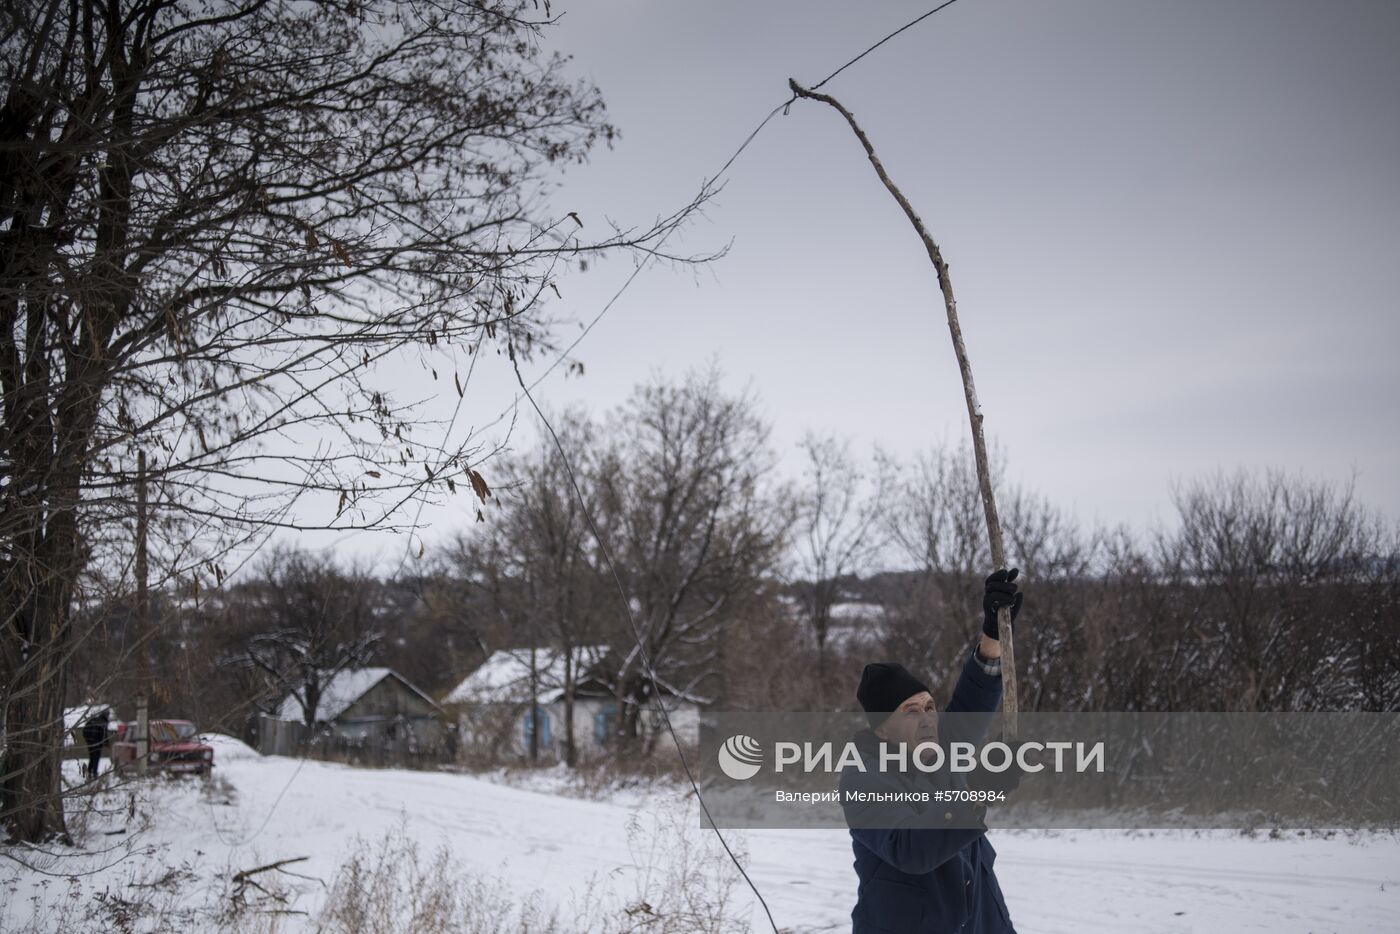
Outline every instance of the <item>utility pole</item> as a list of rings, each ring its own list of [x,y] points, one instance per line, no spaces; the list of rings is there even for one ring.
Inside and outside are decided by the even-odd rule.
[[[144,642],[148,635],[149,609],[147,542],[148,504],[146,475],[146,456],[144,450],[139,450],[138,455],[137,486],[137,507],[135,549],[135,571],[137,590],[137,608],[138,638],[135,643],[140,649],[144,663]]]
[[[137,604],[136,611],[137,637],[133,642],[139,661],[137,665],[137,772],[144,775],[147,771],[149,746],[149,723],[148,700],[149,678],[147,646],[150,635],[147,545],[148,504],[146,474],[146,456],[144,450],[138,450],[137,511],[135,554],[135,569],[137,589]]]
[[[146,694],[142,693],[138,698],[137,704],[136,737],[135,736],[137,773],[144,776],[148,771],[149,750],[149,725],[148,702]]]

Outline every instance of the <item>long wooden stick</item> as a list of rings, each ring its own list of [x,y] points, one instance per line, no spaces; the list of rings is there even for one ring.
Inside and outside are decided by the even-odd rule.
[[[889,177],[868,138],[856,122],[851,112],[832,97],[802,87],[790,79],[790,88],[795,96],[827,103],[842,115],[862,145],[878,177],[900,206],[916,230],[935,269],[944,300],[949,328],[963,383],[972,433],[977,472],[987,525],[993,562],[998,569],[1006,566],[1001,530],[992,489],[983,431],[983,416],[976,392],[971,367],[958,320],[955,298],[947,265],[942,258],[940,249],[909,202]],[[1003,726],[1008,738],[1017,736],[1018,696],[1014,657],[1014,643],[1009,608],[1003,608],[997,613],[1003,683]]]

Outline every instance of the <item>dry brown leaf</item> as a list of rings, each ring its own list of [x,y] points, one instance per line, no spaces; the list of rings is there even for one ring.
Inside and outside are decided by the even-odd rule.
[[[490,488],[487,483],[479,472],[470,468],[467,472],[472,485],[473,490],[483,504],[485,503],[491,494]]]

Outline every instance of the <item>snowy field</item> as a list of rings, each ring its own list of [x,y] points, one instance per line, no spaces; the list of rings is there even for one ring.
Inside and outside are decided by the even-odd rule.
[[[10,849],[0,868],[0,931],[227,929],[291,932],[346,929],[327,922],[326,904],[335,899],[337,871],[353,855],[379,852],[396,865],[442,852],[454,883],[554,910],[563,931],[608,899],[625,908],[664,899],[681,871],[696,889],[727,897],[728,913],[719,930],[766,929],[748,889],[735,881],[678,790],[625,791],[595,801],[568,794],[559,772],[531,776],[523,785],[453,774],[359,769],[321,762],[259,757],[233,739],[217,738],[216,781],[161,781],[96,797],[93,810],[74,818],[84,854],[60,858]],[[1279,840],[1225,833],[1133,832],[993,832],[999,876],[1020,934],[1231,932],[1400,932],[1400,838],[1291,836]],[[783,931],[848,931],[854,883],[848,836],[834,831],[729,832]],[[310,858],[249,877],[260,885],[236,885],[235,873],[296,857]]]

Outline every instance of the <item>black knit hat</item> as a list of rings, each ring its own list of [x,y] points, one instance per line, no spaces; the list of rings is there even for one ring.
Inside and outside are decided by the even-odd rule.
[[[877,726],[910,697],[930,689],[899,664],[891,662],[870,663],[864,668],[856,694],[858,700],[865,712],[872,727]]]

